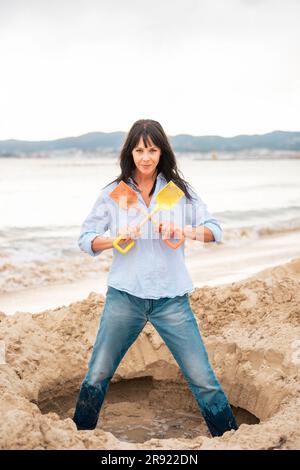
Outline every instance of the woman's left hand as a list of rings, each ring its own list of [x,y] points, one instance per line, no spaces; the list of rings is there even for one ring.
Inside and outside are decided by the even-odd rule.
[[[157,225],[155,229],[157,233],[159,231],[162,235],[162,239],[178,238],[178,239],[182,237],[183,233],[182,229],[173,222],[167,221],[163,221]]]

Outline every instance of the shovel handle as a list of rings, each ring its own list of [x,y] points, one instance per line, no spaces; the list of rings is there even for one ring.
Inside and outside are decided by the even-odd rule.
[[[184,243],[185,239],[185,238],[182,234],[182,237],[177,241],[179,242],[174,243],[169,239],[164,239],[164,242],[170,247],[175,250],[176,249],[183,243]]]
[[[183,243],[184,243],[185,239],[184,235],[182,233],[182,235],[178,241],[179,242],[173,243],[171,240],[167,239],[163,239],[164,242],[170,247],[175,250],[176,249]],[[139,207],[139,210],[146,216],[144,220],[141,222],[140,226],[144,224],[147,220],[151,220],[155,225],[158,225],[158,221],[157,221],[151,217],[154,213],[154,211],[150,214],[147,213],[143,208]],[[157,210],[157,208],[155,208],[155,213]]]
[[[122,239],[124,239],[124,236],[120,235],[113,241],[113,245],[120,253],[125,254],[133,247],[135,243],[133,239],[125,248],[123,248],[119,244]],[[146,216],[140,224],[138,224],[140,229],[145,223],[146,223],[159,208],[159,206],[155,207],[151,214],[148,214],[146,211]]]
[[[125,254],[132,248],[135,243],[133,239],[129,244],[124,248],[122,248],[119,244],[122,239],[124,239],[125,238],[121,235],[120,235],[113,241],[113,245],[120,253]]]

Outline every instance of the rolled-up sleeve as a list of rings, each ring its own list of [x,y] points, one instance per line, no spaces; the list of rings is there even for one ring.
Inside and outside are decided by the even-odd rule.
[[[211,240],[211,242],[221,243],[223,231],[219,221],[211,215],[208,210],[207,205],[198,194],[193,191],[191,191],[193,198],[191,205],[191,220],[190,224],[194,227],[201,225],[203,225],[209,229],[210,229],[214,236],[214,240]]]
[[[92,246],[92,241],[98,236],[102,236],[109,228],[109,213],[106,201],[106,197],[102,191],[97,198],[90,212],[83,222],[81,226],[78,241],[78,245],[81,250],[87,253],[92,256],[98,256],[104,250],[93,251]]]

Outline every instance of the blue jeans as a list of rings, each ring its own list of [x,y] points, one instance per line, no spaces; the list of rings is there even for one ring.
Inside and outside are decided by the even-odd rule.
[[[109,286],[107,292],[106,300],[97,335],[89,364],[88,371],[81,385],[73,419],[79,429],[95,429],[101,407],[110,382],[119,364],[127,351],[136,339],[149,320],[164,341],[176,360],[196,400],[212,436],[220,436],[226,431],[238,428],[229,403],[209,363],[208,356],[199,331],[198,326],[189,302],[188,294],[171,298],[166,297],[158,299],[143,299]]]

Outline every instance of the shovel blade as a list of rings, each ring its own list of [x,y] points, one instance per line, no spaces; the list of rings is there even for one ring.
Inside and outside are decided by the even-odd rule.
[[[162,209],[169,209],[178,203],[180,199],[184,196],[184,192],[172,181],[169,181],[169,183],[161,189],[158,193],[156,197],[156,202],[161,208]]]
[[[138,196],[136,192],[123,181],[121,181],[118,185],[109,195],[121,208],[127,210],[131,207],[137,204],[138,200]]]

